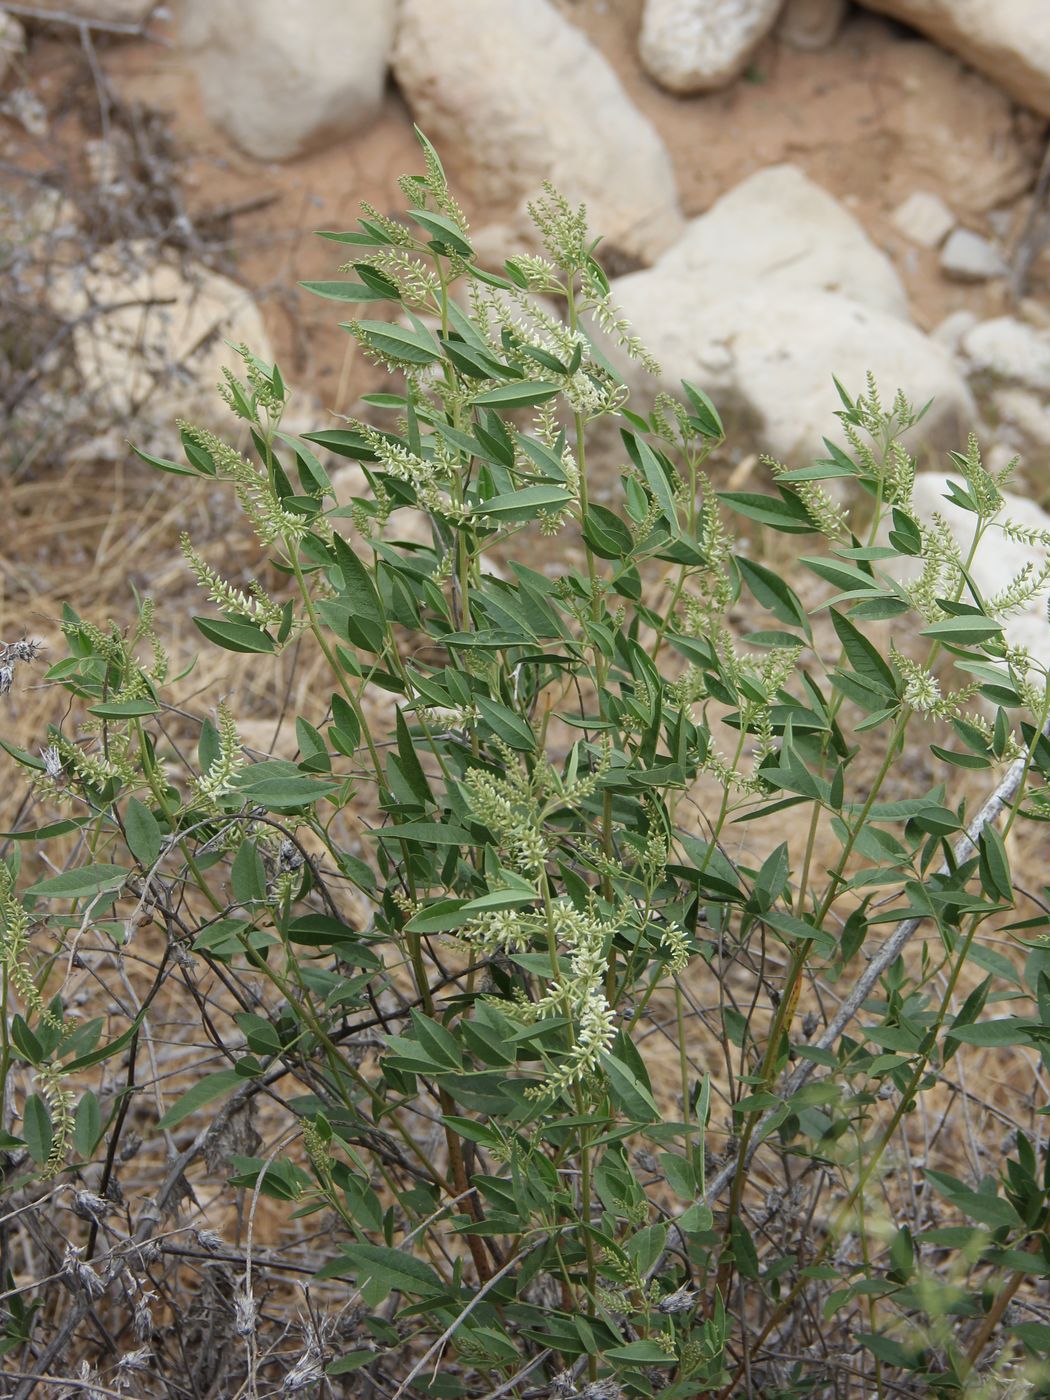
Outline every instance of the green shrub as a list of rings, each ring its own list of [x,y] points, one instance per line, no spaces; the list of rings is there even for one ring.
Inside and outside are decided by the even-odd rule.
[[[802,471],[777,468],[771,493],[716,492],[703,466],[724,435],[717,411],[695,385],[640,414],[598,346],[614,338],[655,371],[617,318],[583,218],[552,191],[531,211],[547,255],[516,257],[499,277],[480,269],[434,151],[424,142],[426,174],[404,179],[405,221],[366,210],[358,232],[328,235],[350,253],[349,280],[311,284],[321,295],[394,313],[348,323],[359,349],[394,375],[391,392],[367,398],[376,418],[294,438],[280,427],[288,392],[279,370],[245,353],[246,381],[224,386],[253,453],[184,424],[185,464],[145,458],[195,489],[231,488],[283,586],[240,590],[184,543],[211,608],[194,621],[206,641],[261,669],[279,651],[318,649],[330,679],[313,715],[296,717],[297,759],[249,759],[229,707],[200,720],[196,766],[166,736],[168,665],[147,604],[131,633],[64,614],[70,654],[47,673],[76,703],[38,758],[7,743],[56,821],[21,832],[0,872],[5,1012],[2,1069],[18,1114],[3,1142],[12,1210],[51,1180],[73,1186],[85,1236],[63,1265],[74,1328],[64,1334],[8,1242],[7,1355],[18,1375],[81,1358],[107,1384],[180,1395],[189,1266],[214,1256],[236,1289],[230,1309],[213,1299],[212,1344],[233,1393],[559,1397],[1005,1394],[1007,1364],[1025,1362],[1029,1393],[1047,1394],[1048,1182],[1042,1084],[1006,1145],[965,1179],[947,1170],[967,1094],[960,1047],[1010,1047],[1021,1072],[1046,1056],[1050,1000],[1046,894],[1013,889],[1008,839],[1017,824],[1050,816],[1047,674],[1002,642],[1001,617],[1046,581],[1026,576],[996,601],[980,597],[948,532],[908,513],[914,466],[899,438],[917,419],[901,395],[885,410],[871,384],[837,414],[848,445]],[[306,1249],[309,1313],[297,1323],[277,1238],[193,1236],[175,1215],[185,1173],[249,1109],[267,1142],[194,1182],[255,1219],[264,1196]],[[150,920],[159,949],[151,985],[112,990],[120,1015],[83,1019],[59,993],[85,931],[117,952]],[[210,1048],[195,1079],[159,1082],[150,1008],[174,996]],[[115,1205],[134,1115],[169,1135],[150,1207]],[[954,496],[973,515],[975,548],[998,517],[1000,492],[971,442]],[[621,485],[610,505],[595,501],[586,445],[607,418],[623,435]],[[76,834],[76,848],[62,871],[20,880],[18,853]],[[580,543],[581,567],[527,568],[520,545],[560,535]],[[334,508],[325,455],[359,462],[368,488],[350,507]],[[801,546],[793,585],[753,547],[776,533]],[[866,506],[863,536],[821,483],[836,479]],[[32,643],[6,649],[6,687],[35,657]],[[947,694],[934,663],[950,654],[965,688]],[[917,578],[898,582],[899,557],[920,561]]]

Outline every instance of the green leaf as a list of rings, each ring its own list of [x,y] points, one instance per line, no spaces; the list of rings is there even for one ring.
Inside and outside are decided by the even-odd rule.
[[[28,828],[24,830],[0,832],[0,840],[18,842],[23,841],[42,842],[78,829],[84,824],[80,820],[66,819],[35,828]]]
[[[98,1144],[101,1134],[101,1117],[98,1099],[92,1091],[86,1090],[80,1100],[75,1111],[74,1126],[74,1147],[79,1158],[84,1161],[89,1160]]]
[[[669,1186],[680,1199],[692,1201],[698,1193],[698,1185],[695,1172],[691,1164],[686,1158],[670,1152],[662,1152],[659,1159]]]
[[[801,556],[798,561],[823,580],[844,591],[880,592],[879,584],[871,575],[856,567],[843,561],[825,558]]]
[[[235,1069],[228,1069],[209,1074],[199,1081],[159,1119],[156,1126],[158,1130],[170,1129],[200,1109],[244,1082],[246,1078]]]
[[[969,1218],[994,1229],[1003,1228],[1015,1228],[1022,1223],[1017,1211],[1008,1201],[993,1194],[969,1190],[958,1190],[945,1194],[948,1201]]]
[[[409,329],[392,323],[365,320],[354,322],[350,328],[355,330],[365,345],[387,359],[397,362],[413,365],[422,365],[431,363],[441,358],[440,353],[432,337],[427,332]]]
[[[392,839],[419,841],[427,844],[457,846],[465,844],[472,845],[479,844],[467,831],[450,823],[440,823],[421,821],[416,821],[374,830],[371,834],[386,841]]]
[[[462,928],[465,921],[463,915],[464,901],[452,898],[436,900],[426,905],[415,913],[405,926],[406,932],[417,933],[430,933],[447,932]]]
[[[878,1334],[856,1333],[856,1340],[883,1363],[901,1370],[914,1371],[921,1365],[922,1350],[921,1346],[906,1346],[884,1335]]]
[[[662,461],[644,439],[621,428],[621,435],[629,454],[638,467],[655,501],[668,524],[674,528],[677,524],[677,516],[672,490]]]
[[[463,914],[471,914],[517,907],[535,902],[539,897],[534,890],[496,889],[469,901],[462,905]]]
[[[333,1264],[338,1265],[336,1273],[351,1272],[356,1274],[359,1286],[364,1279],[374,1279],[388,1293],[398,1291],[409,1295],[423,1297],[446,1292],[445,1285],[431,1266],[412,1255],[392,1248],[368,1244],[355,1244],[345,1248]],[[316,1277],[332,1277],[332,1265],[324,1265]]]
[[[896,697],[897,685],[893,671],[875,647],[850,620],[833,608],[830,613],[832,622],[847,659],[854,670],[876,690],[888,697]]]
[[[391,294],[358,282],[343,280],[333,281],[302,281],[297,285],[320,297],[337,301],[357,303],[398,300],[397,293]]]
[[[143,1006],[126,1030],[113,1041],[63,1065],[64,1074],[72,1074],[91,1067],[121,1052],[133,1039],[137,1033],[146,1014],[147,1007]]]
[[[650,1092],[632,1071],[622,1061],[607,1053],[602,1053],[601,1061],[609,1080],[612,1095],[632,1121],[638,1123],[656,1122],[661,1117],[660,1112]]]
[[[335,778],[321,778],[301,771],[295,764],[285,760],[272,759],[253,764],[240,770],[233,782],[234,789],[242,793],[249,802],[275,811],[286,810],[308,806],[335,792],[341,785]]]
[[[195,615],[192,620],[204,637],[220,647],[233,652],[266,654],[275,652],[276,647],[272,638],[258,626],[246,621],[220,621]]]
[[[242,842],[232,863],[230,879],[234,898],[242,905],[265,901],[267,896],[267,885],[265,868],[260,854],[254,841],[249,839]]]
[[[654,1342],[646,1340],[637,1340],[625,1345],[606,1349],[603,1354],[607,1360],[644,1365],[661,1365],[668,1367],[676,1364],[675,1356]]]
[[[23,1116],[23,1134],[29,1153],[35,1163],[42,1165],[48,1161],[53,1143],[53,1130],[50,1114],[44,1101],[38,1094],[32,1094],[26,1097]]]
[[[397,708],[395,715],[397,744],[402,773],[411,791],[424,808],[431,804],[434,800],[424,771],[419,761],[418,755],[401,708]]]
[[[26,895],[52,899],[75,899],[92,896],[121,888],[131,871],[126,867],[109,864],[94,864],[72,869],[56,876],[36,883],[26,891]]]
[[[138,448],[134,444],[130,444],[132,451],[138,458],[154,468],[167,473],[190,476],[202,475],[198,470],[173,461],[169,459],[160,458],[147,453]]]
[[[780,491],[778,496],[755,493],[718,493],[718,499],[740,514],[785,533],[812,533],[815,527],[799,498],[785,491]]]
[[[1032,1044],[1028,1032],[1035,1028],[1035,1023],[1014,1017],[1008,1017],[959,1026],[953,1026],[950,1032],[951,1038],[971,1045],[987,1047],[1001,1047]]]
[[[439,1022],[413,1009],[411,1017],[416,1040],[437,1068],[463,1069],[462,1054],[458,1043],[453,1035]]]
[[[406,211],[408,216],[428,233],[435,243],[467,258],[472,258],[475,252],[458,225],[449,217],[434,211],[415,208]]]
[[[120,702],[109,702],[96,705],[89,708],[89,713],[95,716],[105,718],[116,718],[141,717],[158,713],[160,708],[155,701],[148,699],[134,699]]]
[[[492,517],[509,520],[526,520],[535,518],[541,510],[558,509],[573,499],[572,493],[560,487],[539,484],[527,488],[494,496],[478,504],[479,513]]]
[[[719,441],[725,438],[725,430],[721,419],[713,403],[704,391],[687,381],[683,380],[682,386],[692,409],[698,431],[704,436]]]
[[[472,401],[475,406],[508,409],[537,405],[550,399],[560,392],[560,386],[545,381],[525,380],[505,384],[486,391],[474,397]]]
[[[614,512],[598,504],[590,503],[583,524],[583,536],[591,550],[601,558],[617,560],[630,555],[634,542],[628,527]]]
[[[124,824],[129,849],[141,865],[145,868],[152,867],[159,857],[162,845],[162,836],[160,827],[151,810],[137,798],[129,797],[124,814]]]
[[[496,735],[512,748],[522,752],[534,752],[537,742],[527,723],[507,707],[482,696],[478,696],[476,702],[479,713]]]
[[[799,598],[781,576],[765,566],[737,554],[735,561],[745,582],[757,601],[780,621],[790,626],[799,626],[809,635],[810,625],[804,608]]]
[[[1002,900],[1012,904],[1014,898],[1009,859],[1004,841],[997,829],[992,826],[985,826],[979,838],[979,869],[982,888],[989,898]]]
[[[370,1349],[346,1353],[328,1364],[325,1371],[326,1376],[336,1376],[346,1374],[367,1365],[374,1364],[377,1354],[375,1350]]]
[[[374,653],[381,652],[385,643],[386,633],[385,615],[371,574],[341,535],[333,533],[332,547],[343,581],[341,597],[348,601],[354,625],[361,635],[359,645]]]
[[[730,1247],[738,1270],[744,1278],[755,1280],[760,1276],[760,1268],[757,1250],[750,1232],[739,1215],[730,1218]]]
[[[1050,1353],[1050,1324],[1031,1322],[1016,1324],[1010,1328],[1011,1334],[1016,1337],[1028,1348],[1038,1353],[1045,1354]]]
[[[956,616],[936,623],[920,631],[918,635],[942,641],[951,645],[962,645],[982,643],[1002,633],[1002,625],[989,619],[971,616]]]

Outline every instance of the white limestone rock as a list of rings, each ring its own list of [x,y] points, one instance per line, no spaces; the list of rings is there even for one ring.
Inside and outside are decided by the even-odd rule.
[[[253,0],[183,0],[181,38],[197,77],[207,113],[244,151],[260,160],[282,161],[365,127],[377,116],[382,99],[397,15],[394,0]]]
[[[956,446],[972,420],[973,401],[949,354],[910,324],[905,294],[892,266],[845,209],[793,167],[780,165],[749,178],[689,225],[684,237],[652,268],[613,280],[613,297],[635,332],[663,367],[663,386],[675,393],[684,377],[704,388],[731,420],[734,415],[755,429],[756,445],[787,461],[806,461],[823,454],[823,436],[834,436],[839,402],[832,379],[836,374],[849,390],[861,391],[871,369],[887,399],[900,387],[916,404],[936,400],[919,431],[926,437]],[[630,386],[645,399],[655,388],[616,344],[602,345]]]
[[[861,225],[845,207],[795,166],[784,164],[766,168],[744,180],[688,225],[681,239],[661,258],[662,279],[668,283],[679,277],[689,294],[707,300],[750,291],[815,290],[840,293],[891,315],[908,318],[907,295],[889,258],[871,242]]]
[[[133,419],[169,428],[176,417],[227,429],[231,416],[216,391],[224,366],[243,377],[243,363],[226,342],[247,344],[252,353],[268,363],[274,357],[269,338],[251,291],[199,265],[184,266],[166,255],[159,258],[151,242],[141,240],[105,247],[88,265],[65,269],[55,278],[47,293],[56,314],[74,321],[72,344],[83,388],[102,413],[123,420]]]
[[[931,249],[940,245],[955,226],[956,220],[952,212],[940,197],[927,191],[915,190],[894,212],[891,221],[895,229],[910,242],[924,248]]]
[[[992,378],[1008,382],[1041,392],[1050,393],[1050,331],[1036,328],[1008,315],[976,324],[962,337],[961,348],[975,371],[986,374]]]
[[[653,79],[672,93],[683,94],[712,91],[726,86],[743,71],[758,44],[772,30],[783,0],[645,0],[638,51],[643,65]]]
[[[630,101],[614,71],[582,32],[545,0],[444,0],[402,0],[393,62],[395,76],[415,118],[476,202],[501,222],[500,248],[512,249],[531,236],[525,208],[549,179],[572,203],[585,202],[592,231],[603,236],[603,245],[636,263],[649,264],[680,235],[683,224],[670,157],[655,129]]]
[[[1050,118],[1050,25],[1045,0],[861,0],[868,8],[906,22],[992,78],[1017,100]]]
[[[849,0],[786,0],[777,27],[777,35],[783,42],[796,49],[807,51],[823,49],[833,42],[837,35],[849,8]]]
[[[758,447],[796,466],[825,455],[823,437],[838,437],[835,411],[841,407],[832,379],[835,375],[851,393],[864,390],[866,372],[873,372],[887,402],[900,387],[916,405],[935,400],[915,433],[925,441],[954,446],[963,439],[975,412],[971,394],[948,354],[920,331],[897,317],[832,292],[780,288],[707,299],[700,287],[683,288],[677,278],[664,279],[661,267],[616,280],[613,295],[635,330],[663,367],[662,386],[674,393],[685,378],[706,390],[727,419],[737,418],[753,429]],[[643,396],[653,391],[614,349],[612,354],[630,384]]]

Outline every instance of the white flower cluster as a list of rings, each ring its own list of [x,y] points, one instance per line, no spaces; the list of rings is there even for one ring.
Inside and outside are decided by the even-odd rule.
[[[602,1053],[609,1049],[615,1033],[614,1012],[606,997],[607,943],[613,926],[597,918],[592,912],[579,910],[565,898],[552,902],[549,912],[528,913],[498,911],[471,922],[460,933],[461,938],[490,952],[510,953],[524,950],[544,941],[557,948],[560,962],[567,962],[567,970],[553,967],[548,992],[534,1001],[519,1000],[512,1010],[526,1024],[564,1015],[574,1023],[573,1045],[544,1083],[531,1091],[533,1096],[546,1098],[598,1072]]]

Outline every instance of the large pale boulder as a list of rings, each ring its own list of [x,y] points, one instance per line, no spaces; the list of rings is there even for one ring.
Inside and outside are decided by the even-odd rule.
[[[757,445],[780,460],[799,465],[825,455],[823,437],[837,437],[835,411],[842,406],[832,381],[835,375],[849,392],[864,391],[866,372],[872,371],[887,403],[899,387],[916,405],[935,400],[921,424],[922,439],[952,446],[962,440],[974,414],[973,400],[948,354],[918,330],[897,317],[832,292],[795,290],[735,293],[712,300],[698,288],[683,288],[677,280],[663,281],[660,268],[616,280],[614,297],[639,337],[661,363],[664,387],[674,392],[685,378],[705,389],[730,421],[735,417],[754,432]],[[636,372],[628,370],[625,377],[644,393]]]
[[[923,435],[956,445],[974,413],[971,397],[949,354],[908,322],[906,299],[892,267],[846,210],[792,167],[775,167],[750,178],[690,225],[682,240],[653,267],[614,280],[613,297],[633,329],[662,365],[666,387],[674,391],[683,377],[705,388],[725,412],[753,428],[757,445],[786,461],[800,462],[823,454],[822,437],[833,434],[838,401],[833,375],[851,390],[863,390],[867,370],[873,372],[887,400],[900,387],[916,404],[936,400],[922,424]],[[632,388],[644,397],[654,387],[614,343],[606,349]]]
[[[728,292],[768,292],[817,290],[841,293],[891,315],[908,318],[907,295],[889,259],[873,244],[857,220],[837,200],[795,166],[787,164],[765,168],[738,184],[702,215],[689,222],[682,237],[660,260],[661,280],[668,284],[679,278],[688,295],[711,301]]]
[[[1050,24],[1046,0],[861,0],[867,7],[907,23],[954,52],[1002,86],[1014,98],[1046,116],[1050,116]]]
[[[526,232],[525,206],[549,179],[570,201],[586,203],[591,229],[604,237],[604,245],[633,260],[648,263],[679,236],[683,226],[670,159],[655,129],[630,101],[614,71],[584,35],[545,0],[444,0],[402,0],[393,62],[396,79],[417,120],[477,203],[505,220],[504,244],[511,244]]]
[[[664,88],[681,95],[723,88],[742,72],[755,49],[772,27],[784,0],[646,0],[639,42],[639,54],[646,71]]]
[[[376,118],[382,98],[396,19],[395,0],[253,0],[183,0],[181,36],[195,70],[207,113],[247,153],[261,160],[286,160],[327,141],[354,132]]]
[[[49,300],[55,313],[73,322],[72,344],[84,390],[100,411],[119,419],[137,418],[154,425],[170,425],[177,416],[208,425],[228,426],[229,414],[216,391],[224,366],[243,377],[244,364],[227,343],[245,343],[259,359],[272,360],[270,341],[251,293],[231,280],[199,266],[184,266],[169,257],[158,258],[153,245],[144,240],[112,245],[102,250],[89,264],[62,271],[49,290]]]

